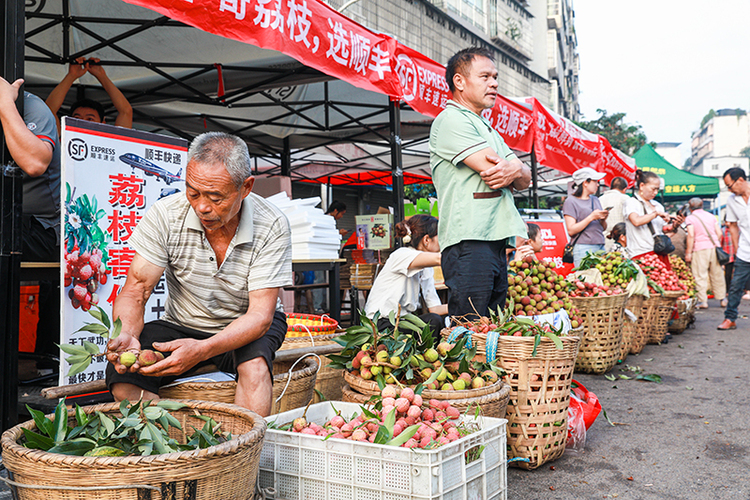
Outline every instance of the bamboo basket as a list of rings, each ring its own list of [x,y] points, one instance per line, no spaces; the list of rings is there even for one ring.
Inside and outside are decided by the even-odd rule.
[[[138,500],[148,498],[189,498],[197,500],[245,500],[254,496],[260,458],[266,426],[264,419],[249,410],[233,405],[200,401],[184,401],[186,408],[171,411],[185,430],[201,421],[188,417],[196,412],[220,422],[222,430],[231,432],[234,438],[226,443],[204,449],[148,456],[100,457],[84,457],[65,455],[26,448],[19,444],[23,436],[22,428],[35,430],[36,426],[33,420],[17,425],[2,434],[2,458],[12,480],[22,486],[12,486],[15,499],[22,500]],[[91,414],[98,411],[111,416],[119,415],[119,403],[83,407],[84,412]],[[169,434],[184,443],[184,434],[174,427]],[[75,426],[74,409],[68,412],[69,425]]]
[[[567,435],[567,419],[571,385],[580,338],[576,336],[561,337],[564,349],[557,349],[554,342],[544,336],[537,348],[536,356],[532,357],[535,337],[500,336],[498,347],[498,365],[508,373],[503,379],[510,385],[510,396],[506,416],[508,420],[507,428],[508,458],[527,458],[529,462],[513,461],[511,465],[527,469],[534,469],[549,461],[559,458],[565,450]]]
[[[326,315],[322,316],[316,315],[297,313],[286,313],[287,325],[286,341],[300,337],[303,338],[309,338],[310,336],[331,335],[335,334],[338,327],[338,322]]]
[[[628,354],[633,352],[634,348],[640,346],[639,353],[645,344],[645,328],[639,326],[640,319],[643,306],[644,297],[640,295],[634,295],[629,297],[624,308],[629,311],[637,318],[635,322],[631,321],[623,311],[623,338],[620,359],[624,361]]]
[[[342,394],[342,389],[345,384],[342,374],[342,370],[329,368],[330,360],[324,356],[321,359],[321,367],[317,374],[315,385],[314,404],[322,400],[318,392],[328,401],[336,401],[341,400]],[[305,348],[337,344],[334,339],[345,333],[345,330],[339,330],[332,334],[322,335],[315,335],[303,337],[286,338],[279,350]]]
[[[676,303],[678,318],[673,320],[668,327],[668,332],[676,334],[682,334],[688,325],[694,321],[694,309],[695,301],[692,297],[688,299],[678,299]]]
[[[605,373],[610,370],[616,365],[621,353],[623,333],[622,328],[624,306],[628,295],[622,294],[597,297],[570,297],[571,302],[578,309],[582,319],[583,331],[574,370],[581,372],[599,374]]]
[[[288,384],[289,376],[288,370],[293,363],[274,363],[273,390],[273,400],[272,415],[304,406],[312,399],[316,380],[316,374],[318,367],[317,359],[308,357],[301,360],[292,372],[291,379]],[[161,388],[159,394],[160,398],[179,399],[189,399],[220,402],[225,403],[233,403],[235,399],[236,381],[224,381],[220,382],[195,380]]]
[[[445,391],[424,389],[421,394],[425,403],[431,399],[446,400],[462,412],[467,411],[472,414],[478,406],[484,416],[496,418],[505,418],[506,410],[510,392],[510,387],[501,380],[495,383],[479,389],[470,389],[459,391]],[[343,401],[364,404],[373,396],[381,393],[377,383],[364,380],[345,371],[344,375],[347,383],[342,390]]]
[[[677,298],[685,292],[665,291],[663,296],[657,294],[653,297],[656,301],[656,307],[650,322],[650,326],[648,344],[661,344],[664,340],[668,332],[668,326]]]
[[[654,296],[649,297],[648,299],[642,296],[635,297],[641,297],[640,304],[640,310],[637,314],[638,320],[636,323],[636,333],[630,348],[630,354],[639,354],[643,350],[649,339],[650,325],[658,304]],[[635,309],[637,303],[637,302],[632,305]],[[635,310],[630,310],[636,314]]]

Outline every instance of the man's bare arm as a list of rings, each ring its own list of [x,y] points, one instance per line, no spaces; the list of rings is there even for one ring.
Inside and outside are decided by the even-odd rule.
[[[734,254],[736,255],[738,250],[740,233],[738,223],[736,222],[727,222],[728,226],[733,247]]]
[[[53,157],[53,148],[51,144],[38,138],[27,126],[17,109],[15,102],[19,95],[20,88],[23,83],[22,79],[17,80],[11,84],[4,79],[0,77],[0,120],[8,149],[13,159],[18,166],[31,177],[37,177],[45,173]]]
[[[527,188],[530,182],[531,178],[530,170],[519,160],[515,158],[509,161],[499,156],[493,149],[488,147],[470,155],[462,161],[473,170],[479,173],[486,184],[492,189],[499,189],[505,187],[513,186],[517,189],[523,189]]]
[[[94,57],[86,66],[89,72],[99,81],[103,88],[107,93],[116,109],[118,114],[115,120],[115,125],[127,128],[132,128],[132,124],[133,112],[132,107],[127,99],[111,80],[106,73],[103,67],[99,65],[100,59]]]

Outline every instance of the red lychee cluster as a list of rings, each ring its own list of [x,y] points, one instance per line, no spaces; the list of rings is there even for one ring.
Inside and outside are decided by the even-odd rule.
[[[89,251],[80,252],[77,244],[70,253],[66,253],[64,264],[64,287],[70,287],[68,295],[74,308],[80,307],[83,311],[88,311],[92,305],[97,305],[99,301],[97,291],[99,286],[107,283],[107,274],[112,273],[106,267],[102,259],[102,250],[95,248]]]
[[[415,432],[400,447],[430,449],[458,440],[468,432],[455,422],[460,418],[460,410],[450,405],[449,401],[430,400],[425,405],[422,397],[409,388],[400,389],[389,384],[381,392],[382,410],[373,409],[369,410],[373,417],[369,417],[363,412],[347,422],[342,416],[336,415],[322,426],[315,423],[309,423],[302,417],[294,419],[291,431],[318,436],[374,443],[380,428],[386,425],[386,418],[390,413],[395,412],[395,422],[392,433],[394,439],[403,432]]]
[[[591,282],[585,282],[576,278],[571,281],[569,296],[572,297],[597,297],[623,294],[625,292],[619,287],[613,287],[605,285],[601,285],[601,286]]]
[[[655,254],[648,254],[641,257],[636,261],[649,279],[666,291],[686,291],[687,287],[679,279],[676,273],[668,269],[665,263],[660,260]],[[657,290],[649,283],[649,290],[653,293]]]

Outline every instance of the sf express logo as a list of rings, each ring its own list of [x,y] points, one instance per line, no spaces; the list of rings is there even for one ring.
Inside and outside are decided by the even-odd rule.
[[[89,150],[88,146],[85,141],[79,138],[74,138],[69,142],[68,147],[68,154],[73,160],[80,161],[84,160],[88,155]]]
[[[395,70],[404,93],[404,98],[407,102],[413,100],[418,94],[418,76],[416,66],[410,57],[404,54],[397,55],[397,62]]]

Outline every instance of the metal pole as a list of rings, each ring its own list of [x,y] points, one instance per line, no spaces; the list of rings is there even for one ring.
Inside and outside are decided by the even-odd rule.
[[[534,209],[539,209],[538,184],[538,172],[537,161],[536,161],[534,145],[532,145],[531,154],[531,163],[532,185],[532,189],[533,205]]]
[[[283,149],[281,157],[281,175],[289,177],[291,176],[291,156],[290,143],[289,136],[283,138]]]
[[[400,113],[400,104],[398,100],[389,99],[390,139],[392,176],[392,180],[394,207],[394,222],[397,223],[404,219],[404,186],[401,142]]]
[[[11,164],[11,157],[6,148],[4,134],[0,134],[0,199],[1,214],[0,222],[0,360],[2,364],[0,368],[0,421],[3,431],[17,424],[18,404],[18,353],[20,286],[20,267],[22,247],[21,232],[22,198],[22,174],[21,169]],[[5,0],[4,10],[0,11],[2,31],[0,38],[2,58],[2,76],[11,83],[24,75],[24,0]],[[23,117],[23,91],[21,91],[16,106]]]

